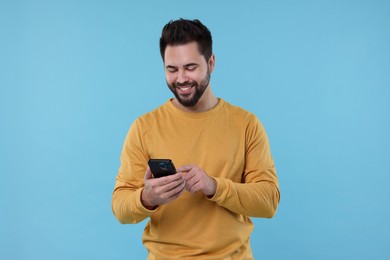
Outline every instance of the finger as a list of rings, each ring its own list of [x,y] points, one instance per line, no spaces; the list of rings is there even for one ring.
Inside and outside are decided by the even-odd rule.
[[[153,177],[152,173],[149,166],[148,166],[145,173],[144,180],[152,179]]]
[[[197,173],[196,168],[192,168],[192,169],[187,172],[187,173],[183,175],[184,180],[188,181],[189,180],[194,179],[192,178],[196,177],[198,172]]]
[[[197,191],[197,188],[195,187],[199,186],[200,180],[196,179],[191,179],[190,181],[186,182],[186,189],[191,193],[193,193]]]
[[[180,184],[173,189],[166,193],[166,194],[169,199],[176,198],[182,194],[184,192],[185,188],[185,185],[186,184],[182,183]]]
[[[168,192],[176,188],[177,187],[182,185],[185,184],[183,180],[181,178],[180,180],[176,180],[167,184],[166,184],[162,186],[161,187],[161,192]]]
[[[201,184],[198,183],[194,184],[191,188],[190,192],[193,193],[198,192],[196,191],[200,190],[200,185]]]
[[[193,194],[193,193],[197,192],[200,188],[199,182],[194,184],[189,188],[191,189],[188,189],[189,192]]]
[[[189,176],[185,176],[183,177],[185,182],[186,182],[186,186],[187,188],[191,187],[194,183],[198,181],[198,178],[196,178],[196,175],[187,175]]]
[[[168,192],[163,193],[161,196],[160,204],[165,204],[170,202],[179,197],[184,191],[184,184],[182,184],[173,189]]]
[[[180,180],[182,181],[183,179],[183,175],[181,174],[174,174],[172,175],[161,177],[157,179],[156,178],[156,182],[158,180],[159,185],[163,186],[164,185],[168,184],[174,181]]]
[[[194,168],[194,165],[185,165],[183,166],[182,166],[176,169],[177,172],[188,172]]]
[[[185,180],[187,184],[186,186],[187,190],[191,192],[192,188],[192,186],[196,184],[197,183],[199,183],[202,177],[202,176],[201,172],[196,169],[198,168],[194,168],[188,172],[184,177],[184,181]]]

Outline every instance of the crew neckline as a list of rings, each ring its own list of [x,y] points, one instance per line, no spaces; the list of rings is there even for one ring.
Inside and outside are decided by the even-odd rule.
[[[204,118],[213,115],[217,113],[224,107],[225,103],[224,99],[218,98],[218,104],[213,108],[209,110],[202,112],[189,112],[183,111],[177,108],[173,103],[173,98],[171,98],[165,103],[165,107],[172,113],[180,117],[182,117],[188,119]]]

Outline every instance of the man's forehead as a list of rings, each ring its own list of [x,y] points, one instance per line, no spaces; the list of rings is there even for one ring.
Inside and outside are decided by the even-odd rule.
[[[177,65],[184,66],[185,64],[194,63],[198,63],[202,62],[202,58],[204,61],[204,59],[203,55],[199,52],[198,46],[196,42],[192,42],[190,43],[179,45],[169,45],[166,47],[164,57],[165,55],[165,64],[175,66],[175,64]]]

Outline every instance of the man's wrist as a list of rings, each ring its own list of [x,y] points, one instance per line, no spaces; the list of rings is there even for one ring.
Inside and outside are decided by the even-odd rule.
[[[156,206],[154,206],[150,205],[145,197],[144,192],[144,188],[141,192],[141,203],[146,209],[150,210],[154,210],[154,209],[158,207]]]
[[[210,191],[208,194],[206,194],[208,198],[212,198],[215,195],[217,187],[217,183],[215,179],[210,177],[210,178],[212,182],[210,183],[212,183]]]

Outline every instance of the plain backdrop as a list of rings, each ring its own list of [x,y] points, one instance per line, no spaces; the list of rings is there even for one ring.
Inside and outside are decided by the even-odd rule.
[[[269,0],[265,1],[91,1],[36,1],[0,0],[0,259],[145,259],[147,253],[140,241],[146,221],[135,225],[120,225],[111,212],[111,195],[119,164],[119,157],[125,136],[134,119],[164,103],[172,95],[166,86],[158,44],[162,28],[169,20],[178,18],[199,19],[207,25],[213,34],[216,66],[210,82],[216,95],[257,115],[267,130],[280,181],[281,201],[277,214],[273,219],[253,219],[255,226],[251,241],[255,259],[389,259],[390,203],[389,179],[390,141],[390,1]]]

